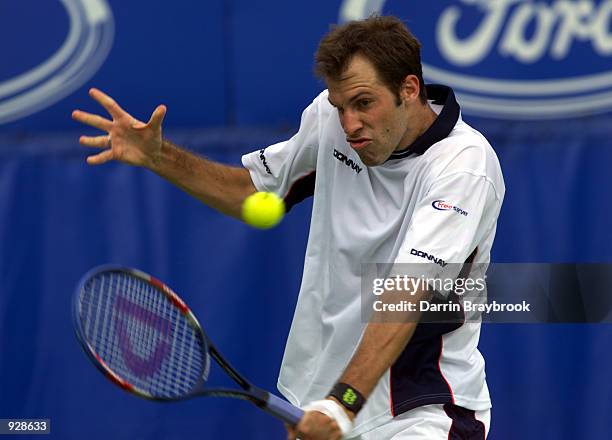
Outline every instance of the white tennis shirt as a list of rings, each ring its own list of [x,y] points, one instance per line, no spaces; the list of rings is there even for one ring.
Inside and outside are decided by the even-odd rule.
[[[314,195],[312,217],[299,298],[287,342],[278,384],[279,391],[292,403],[299,406],[325,397],[348,365],[367,324],[361,317],[361,263],[423,262],[423,253],[450,263],[463,263],[475,252],[474,263],[488,263],[505,188],[499,162],[491,146],[481,134],[463,121],[452,90],[444,86],[427,86],[430,104],[438,116],[432,126],[407,149],[393,154],[383,165],[367,168],[346,141],[336,109],[331,106],[325,90],[303,112],[299,131],[291,139],[243,156],[242,161],[258,190],[274,192],[285,198],[288,208],[307,197]],[[472,410],[483,410],[491,407],[484,371],[484,360],[477,348],[480,331],[480,322],[448,325],[419,324],[412,339],[394,365],[385,373],[357,418],[352,436],[365,432],[412,408],[429,404],[452,403]],[[435,209],[450,206],[460,209]]]

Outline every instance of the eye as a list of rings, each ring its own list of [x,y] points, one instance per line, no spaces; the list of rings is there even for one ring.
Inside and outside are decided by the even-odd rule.
[[[373,102],[373,100],[368,98],[362,98],[364,99],[359,99],[357,103],[358,107],[362,109],[366,109],[366,108],[370,107]]]

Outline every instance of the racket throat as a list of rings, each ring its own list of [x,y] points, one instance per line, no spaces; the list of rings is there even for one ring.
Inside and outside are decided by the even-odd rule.
[[[270,396],[269,392],[252,385],[248,390],[248,391],[251,396],[250,400],[257,406],[261,408],[265,409]]]

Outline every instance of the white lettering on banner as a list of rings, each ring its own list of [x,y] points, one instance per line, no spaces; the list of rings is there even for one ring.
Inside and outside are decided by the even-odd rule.
[[[538,3],[525,0],[460,0],[465,5],[479,7],[485,15],[471,35],[464,39],[457,38],[457,28],[462,12],[460,6],[449,6],[440,16],[437,27],[437,41],[440,52],[449,61],[456,65],[465,66],[473,65],[485,59],[493,49],[493,45],[500,36],[499,51],[502,55],[512,56],[522,63],[533,63],[543,58],[550,49],[550,55],[558,60],[566,57],[574,41],[591,41],[594,50],[601,56],[612,55],[612,32],[610,28],[612,13],[612,0],[608,0],[599,4],[599,8],[590,0],[571,1],[565,0],[556,1],[552,4]],[[529,37],[528,30],[532,25],[534,30]]]
[[[340,21],[344,22],[354,20],[358,20],[364,18],[381,11],[386,0],[345,0],[342,4],[340,10]]]
[[[437,59],[423,59],[423,74],[427,82],[446,84],[453,88],[465,113],[505,119],[545,119],[581,116],[612,111],[612,46],[612,0],[449,0],[432,4],[425,3],[417,10],[411,9],[406,1],[406,13],[414,20],[422,21],[426,29],[432,29],[440,57],[457,68],[442,67]],[[385,0],[343,0],[340,20],[367,18],[371,13],[384,13]],[[537,63],[538,71],[549,73],[546,77],[517,78],[510,72],[498,72],[494,61],[504,59],[523,65]],[[560,67],[557,62],[571,58],[572,49],[576,52],[578,43],[582,52],[579,75]],[[480,68],[475,73],[464,70],[472,65]],[[592,54],[592,67],[586,59]]]

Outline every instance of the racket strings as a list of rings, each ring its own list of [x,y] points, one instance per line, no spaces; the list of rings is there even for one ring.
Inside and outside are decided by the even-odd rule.
[[[141,392],[157,398],[173,398],[189,393],[199,384],[206,368],[205,344],[200,333],[180,310],[170,302],[162,292],[140,278],[120,272],[100,273],[86,284],[81,293],[80,316],[83,329],[92,349],[114,373],[131,384]]]
[[[160,334],[156,338],[151,336],[155,333],[152,317],[146,316],[144,320],[142,316],[137,319],[131,319],[114,322],[117,327],[125,324],[124,333],[130,335],[130,339],[122,338],[118,339],[119,344],[114,344],[113,349],[110,354],[112,361],[116,358],[125,362],[126,355],[131,357],[134,360],[133,354],[139,355],[143,358],[148,359],[153,361],[153,368],[159,368],[155,363],[155,358],[151,359],[154,347],[159,347],[160,340]],[[177,380],[185,376],[180,374],[181,364],[176,365],[178,360],[170,358],[175,361],[169,363],[166,376],[150,376],[151,388],[156,389],[167,387],[169,385],[180,385],[180,380]],[[142,366],[134,365],[130,366],[128,363],[128,368],[139,376],[149,376],[151,372],[150,369],[142,369]],[[134,290],[132,286],[125,286],[120,286],[123,291],[134,292],[140,292],[139,297],[136,297],[138,303],[144,302],[142,296],[143,291],[138,289]],[[159,300],[152,303],[152,308],[160,315]],[[165,318],[177,320],[178,312],[174,316],[166,314]],[[140,385],[138,380],[132,379],[132,382],[138,382],[134,385]],[[185,391],[179,388],[175,392],[181,393]],[[160,295],[152,297],[158,299]],[[159,378],[166,379],[160,382]],[[127,351],[125,346],[129,344]],[[180,345],[174,345],[180,349]],[[175,339],[174,344],[178,344]]]

